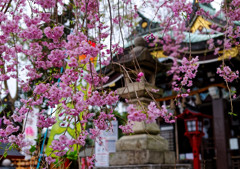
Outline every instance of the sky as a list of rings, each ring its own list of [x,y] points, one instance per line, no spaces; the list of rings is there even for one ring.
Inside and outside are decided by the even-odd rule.
[[[216,0],[212,2],[211,4],[218,12],[221,6],[221,4],[223,0]]]
[[[144,14],[147,18],[152,19],[154,20],[152,21],[158,21],[156,17],[155,18],[155,13],[152,12],[152,7],[150,6],[141,5],[144,3],[139,3],[139,0],[134,0],[134,1],[140,10],[140,12]],[[221,2],[224,0],[213,0],[215,1],[211,2],[212,7],[216,9],[217,12],[220,8],[221,6]],[[167,13],[166,10],[163,8],[159,10],[159,13],[163,13],[162,14],[163,19],[166,15],[169,15],[168,11]],[[193,0],[185,0],[188,2],[193,2]],[[159,0],[164,2],[166,0]]]

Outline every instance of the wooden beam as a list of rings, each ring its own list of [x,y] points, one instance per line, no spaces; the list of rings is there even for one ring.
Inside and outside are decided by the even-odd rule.
[[[208,88],[216,86],[216,87],[227,88],[224,84],[225,83],[222,83],[218,84],[213,84],[203,88],[196,90],[193,91],[189,93],[189,96],[194,95],[198,93],[201,93],[207,90],[208,90]],[[174,95],[170,96],[161,98],[157,98],[156,101],[165,101],[177,98],[177,95]]]

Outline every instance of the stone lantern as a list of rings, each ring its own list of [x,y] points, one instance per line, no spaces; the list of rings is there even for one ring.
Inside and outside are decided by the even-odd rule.
[[[175,164],[175,153],[168,151],[168,141],[159,135],[160,131],[159,127],[156,123],[152,123],[148,124],[144,122],[135,122],[133,127],[134,135],[124,136],[117,141],[116,146],[116,153],[110,153],[109,159],[110,166],[129,165],[154,164]],[[118,63],[123,64],[127,68],[136,70],[137,66],[137,72],[144,72],[144,77],[138,82],[133,80],[137,75],[130,72],[128,75],[125,75],[125,86],[121,88],[118,88],[118,93],[121,97],[129,100],[129,104],[139,104],[139,102],[143,105],[148,105],[152,101],[152,97],[156,98],[161,96],[161,91],[157,93],[153,93],[151,89],[157,89],[155,85],[155,72],[163,68],[158,61],[151,56],[149,52],[144,39],[139,37],[134,40],[135,46],[128,55],[126,55],[119,59]]]

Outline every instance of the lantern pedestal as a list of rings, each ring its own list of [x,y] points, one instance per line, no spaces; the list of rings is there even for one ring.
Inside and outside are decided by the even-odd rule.
[[[123,165],[155,164],[171,164],[175,162],[175,153],[170,151],[168,151],[168,144],[167,140],[162,137],[158,135],[142,134],[138,134],[129,136],[124,136],[119,140],[118,140],[116,144],[116,148],[117,152],[115,153],[110,153],[110,157],[109,162],[110,162],[110,166]]]
[[[123,166],[128,165],[152,164],[174,164],[175,162],[175,152],[171,151],[168,150],[168,142],[162,137],[158,135],[140,134],[136,134],[138,135],[124,136],[121,139],[117,141],[116,146],[116,153],[110,153],[109,159],[110,165],[110,166],[114,166],[123,165]]]

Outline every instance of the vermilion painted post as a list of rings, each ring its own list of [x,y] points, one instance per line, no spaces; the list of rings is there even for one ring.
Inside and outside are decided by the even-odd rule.
[[[203,135],[203,133],[198,131],[194,131],[196,132],[187,133],[186,131],[185,135],[189,138],[192,148],[193,156],[194,160],[193,158],[193,168],[196,169],[201,169],[200,161],[199,156],[199,151],[201,143],[201,139]]]
[[[66,159],[64,165],[64,169],[65,169],[69,168],[70,160],[68,159]]]
[[[199,151],[201,143],[202,136],[204,135],[203,130],[203,121],[202,123],[203,118],[211,118],[213,117],[197,112],[191,111],[187,109],[185,109],[185,110],[182,114],[178,115],[178,118],[180,118],[184,119],[185,129],[186,131],[184,135],[188,137],[190,141],[192,147],[193,157],[193,168],[196,169],[201,169],[201,166],[199,156]]]
[[[198,169],[202,168],[200,166],[199,151],[199,145],[200,141],[201,137],[200,139],[201,135],[199,138],[199,135],[194,135],[196,134],[192,135],[192,146],[193,156],[194,158],[193,163],[194,169]]]

